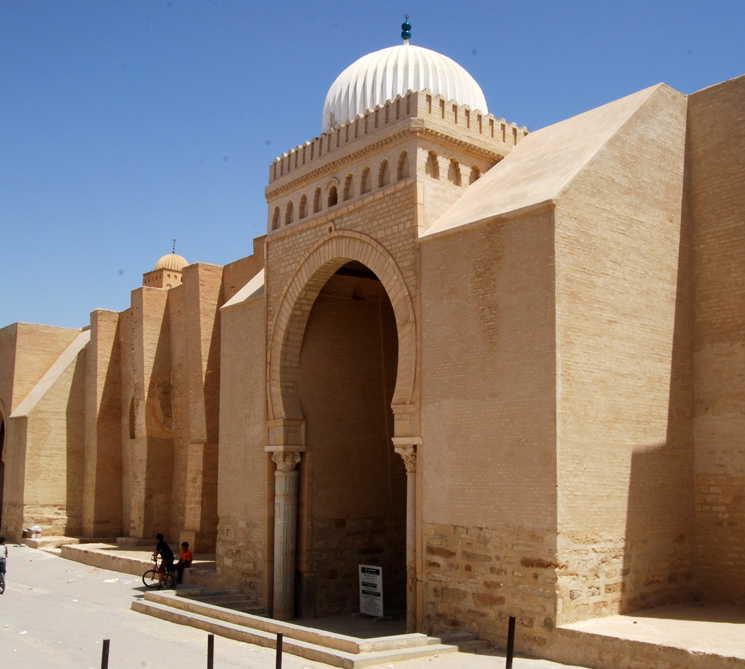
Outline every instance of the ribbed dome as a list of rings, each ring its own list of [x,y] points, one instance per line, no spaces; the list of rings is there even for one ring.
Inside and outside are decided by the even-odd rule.
[[[328,90],[323,109],[322,128],[323,132],[354,119],[357,114],[364,112],[410,90],[417,91],[428,89],[433,93],[479,110],[483,113],[488,113],[484,94],[472,76],[456,62],[444,55],[429,49],[408,44],[403,44],[370,53],[355,61],[340,74]]]
[[[182,256],[175,253],[169,253],[164,255],[158,259],[153,270],[165,269],[175,271],[182,271],[184,267],[190,263]]]

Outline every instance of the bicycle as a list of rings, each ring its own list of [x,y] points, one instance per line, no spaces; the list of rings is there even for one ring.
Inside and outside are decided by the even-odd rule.
[[[143,573],[142,580],[145,587],[149,589],[164,588],[175,588],[175,570],[169,571],[163,569],[162,564],[162,560],[156,555],[153,559],[154,564],[153,568],[149,569]]]

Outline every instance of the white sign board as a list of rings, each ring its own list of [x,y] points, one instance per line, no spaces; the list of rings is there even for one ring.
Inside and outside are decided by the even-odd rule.
[[[359,581],[360,613],[378,617],[383,617],[383,582],[382,567],[371,565],[365,565],[359,564]]]

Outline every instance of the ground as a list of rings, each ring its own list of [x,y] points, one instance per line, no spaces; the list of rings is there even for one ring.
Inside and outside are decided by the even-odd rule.
[[[132,597],[142,597],[142,583],[137,577],[87,566],[41,551],[14,545],[9,547],[6,593],[0,597],[0,665],[5,669],[48,669],[93,669],[100,666],[102,639],[111,639],[110,668],[174,667],[188,669],[206,666],[206,633],[130,611]],[[215,668],[220,669],[264,669],[274,665],[274,651],[217,637],[215,641]],[[440,657],[381,665],[381,668],[412,669],[477,669],[502,665],[495,657],[459,653]],[[516,659],[513,669],[578,669],[543,660]],[[320,669],[329,666],[286,654],[283,663],[285,669]]]

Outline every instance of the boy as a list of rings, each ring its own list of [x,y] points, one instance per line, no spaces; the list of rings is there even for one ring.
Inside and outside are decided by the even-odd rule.
[[[173,571],[173,560],[174,556],[172,550],[166,541],[165,541],[163,533],[156,534],[157,543],[153,555],[154,560],[159,553],[162,561],[160,569],[162,574],[164,575]]]
[[[0,573],[4,578],[6,571],[6,567],[8,552],[4,537],[0,537]]]
[[[177,584],[181,584],[183,580],[183,570],[190,567],[193,559],[192,553],[189,549],[189,542],[181,542],[181,549],[178,563],[176,564],[177,578]]]

